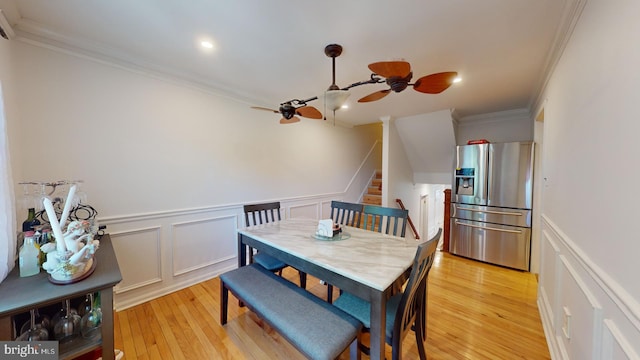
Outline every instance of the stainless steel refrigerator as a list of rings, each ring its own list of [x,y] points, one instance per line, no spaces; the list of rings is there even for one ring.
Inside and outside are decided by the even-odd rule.
[[[530,263],[532,203],[534,142],[511,142],[457,146],[456,150],[452,184],[450,252],[457,255],[512,268],[528,271]]]

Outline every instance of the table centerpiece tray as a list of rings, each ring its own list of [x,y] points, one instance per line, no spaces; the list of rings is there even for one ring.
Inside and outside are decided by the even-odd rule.
[[[317,240],[326,241],[337,241],[349,239],[352,236],[348,233],[343,231],[331,237],[319,235],[315,233],[311,235],[311,237]]]

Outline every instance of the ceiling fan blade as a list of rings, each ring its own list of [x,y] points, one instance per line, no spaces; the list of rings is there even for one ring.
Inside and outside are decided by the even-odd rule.
[[[388,95],[391,91],[391,89],[386,89],[388,90],[383,90],[372,93],[358,100],[359,103],[376,101]]]
[[[290,124],[298,122],[300,122],[300,118],[296,117],[298,116],[294,116],[289,119],[287,119],[284,117],[280,119],[280,124]]]
[[[310,106],[304,106],[296,109],[296,114],[307,118],[316,119],[322,119],[323,117],[320,111],[315,108],[316,107]]]
[[[379,62],[373,63],[368,65],[369,69],[376,74],[386,78],[395,77],[405,78],[411,71],[411,67],[409,63],[405,61],[388,61],[386,62]]]
[[[437,94],[442,92],[452,85],[454,79],[458,76],[457,72],[442,72],[440,73],[436,73],[422,77],[417,80],[413,86],[415,90],[424,93],[433,94]]]
[[[277,110],[267,108],[263,107],[252,106],[251,108],[253,109],[269,111],[275,113],[279,113],[279,111]]]

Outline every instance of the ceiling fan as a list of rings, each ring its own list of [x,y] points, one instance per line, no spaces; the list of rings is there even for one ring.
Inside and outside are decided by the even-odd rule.
[[[457,77],[457,72],[443,72],[427,75],[420,78],[414,83],[410,83],[413,76],[410,64],[405,61],[385,61],[369,64],[368,67],[373,72],[370,83],[375,79],[379,79],[375,82],[385,82],[389,85],[389,89],[377,91],[366,96],[358,100],[359,103],[376,101],[381,99],[388,95],[391,91],[396,92],[400,92],[404,90],[409,86],[413,86],[414,90],[424,93],[433,94],[437,94],[447,89],[454,81]],[[385,78],[381,80],[378,76]]]
[[[292,124],[300,121],[299,115],[300,116],[313,119],[322,119],[323,117],[319,110],[312,106],[309,106],[305,103],[317,99],[317,96],[309,99],[303,100],[294,99],[281,104],[278,110],[262,107],[250,107],[254,109],[263,110],[281,114],[280,124]]]
[[[350,95],[348,90],[353,87],[369,84],[381,83],[385,82],[389,85],[389,89],[377,91],[357,100],[361,103],[379,100],[388,95],[391,91],[400,92],[412,85],[416,91],[431,94],[437,94],[447,89],[457,77],[457,72],[441,72],[421,77],[414,83],[410,83],[413,75],[410,64],[405,61],[386,61],[373,63],[368,66],[372,72],[370,79],[354,83],[342,88],[338,87],[335,82],[335,58],[341,55],[343,49],[341,45],[335,44],[330,44],[325,47],[324,54],[332,59],[332,83],[324,93],[325,109],[334,112],[341,107]],[[281,114],[280,124],[289,124],[299,122],[299,116],[314,119],[323,119],[322,113],[314,107],[306,104],[319,98],[315,96],[304,100],[294,99],[281,103],[278,110],[254,106],[253,109],[263,110]]]
[[[301,121],[298,116],[314,119],[323,119],[322,113],[314,107],[306,104],[319,98],[316,96],[305,100],[294,99],[280,104],[279,110],[262,107],[252,106],[253,109],[263,110],[282,114],[281,124],[289,124]],[[339,56],[342,52],[342,46],[337,44],[330,44],[325,47],[325,55],[332,58],[332,83],[324,94],[325,102],[325,107],[335,112],[346,100],[349,94],[346,90],[354,85],[341,89],[335,84],[335,58]]]

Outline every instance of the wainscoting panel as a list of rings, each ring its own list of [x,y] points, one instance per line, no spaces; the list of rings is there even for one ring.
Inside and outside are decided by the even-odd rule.
[[[560,282],[557,278],[559,266],[558,267],[560,251],[557,245],[547,232],[542,232],[543,240],[541,243],[541,251],[542,255],[541,266],[539,277],[540,279],[539,284],[554,284],[557,286],[548,286],[544,287],[540,286],[539,291],[539,297],[542,297],[545,304],[544,308],[549,310],[548,318],[552,321],[551,325],[555,326],[556,315],[553,310],[558,307],[558,295]]]
[[[542,214],[541,253],[542,257],[539,281],[538,304],[552,359],[632,359],[639,360],[640,348],[640,303],[632,297],[602,269],[590,260],[582,251],[578,245],[569,238],[548,218]]]
[[[320,212],[319,211],[320,205],[317,201],[313,203],[309,203],[290,205],[288,212],[288,218],[300,218],[315,219],[319,219]]]
[[[596,353],[599,345],[598,336],[600,331],[601,317],[601,307],[595,297],[565,256],[560,254],[561,265],[561,284],[559,296],[560,300],[560,306],[559,319],[557,319],[558,328],[560,332],[556,334],[559,338],[571,359],[592,359]]]
[[[136,229],[120,232],[110,233],[110,235],[123,279],[115,288],[116,294],[125,292],[162,281],[162,267],[160,230],[160,226],[150,227],[151,228]]]
[[[331,201],[325,201],[321,203],[321,214],[320,219],[330,219],[331,217]],[[340,199],[339,199],[335,199],[333,200],[344,201]]]
[[[124,281],[117,285],[114,300],[116,310],[122,310],[214,277],[237,267],[237,228],[244,226],[242,203],[216,207],[178,210],[98,219],[101,225],[107,225],[106,233],[110,233]],[[324,195],[287,199],[280,199],[283,218],[303,218],[320,219],[320,215],[324,216],[325,206],[329,209],[331,200],[342,198],[342,194],[322,194]],[[255,203],[265,202],[258,199]]]
[[[226,260],[235,259],[237,255],[237,247],[233,242],[228,240],[234,237],[236,233],[237,215],[228,215],[226,216],[185,222],[173,224],[173,234],[172,238],[173,252],[173,276],[177,276],[221,262]]]
[[[603,336],[602,359],[631,359],[636,360],[640,359],[640,355],[632,349],[633,348],[627,339],[614,322],[609,319],[604,320]]]

